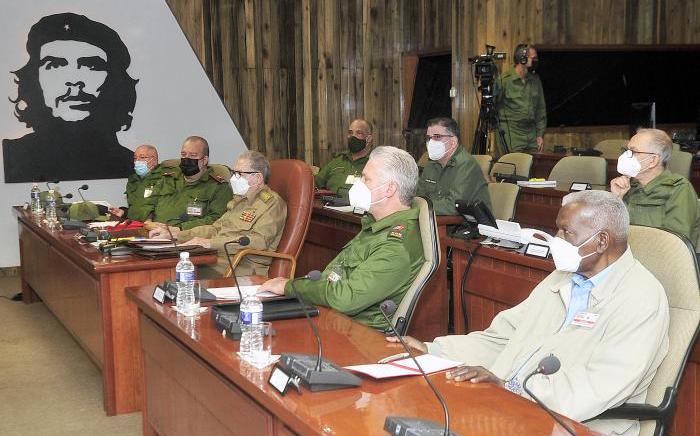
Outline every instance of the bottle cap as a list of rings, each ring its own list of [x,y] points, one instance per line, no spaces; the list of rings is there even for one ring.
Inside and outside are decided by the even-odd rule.
[[[180,254],[180,258],[183,259],[189,259],[189,252],[181,252]]]

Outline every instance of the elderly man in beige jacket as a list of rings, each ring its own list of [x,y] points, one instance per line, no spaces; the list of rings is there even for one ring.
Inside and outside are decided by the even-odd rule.
[[[522,382],[545,356],[553,354],[561,360],[561,369],[553,375],[531,377],[527,387],[554,411],[580,421],[592,419],[605,410],[627,402],[644,402],[648,386],[668,349],[669,310],[665,291],[653,275],[635,259],[627,244],[629,216],[621,200],[606,191],[585,191],[566,195],[557,219],[558,234],[549,241],[557,270],[544,279],[522,303],[497,315],[488,329],[463,336],[438,337],[430,344],[408,338],[410,345],[421,350],[464,362],[465,365],[447,373],[447,377],[457,382],[492,383],[527,397],[522,388]],[[586,424],[604,434],[637,435],[640,424],[627,420],[594,420]]]

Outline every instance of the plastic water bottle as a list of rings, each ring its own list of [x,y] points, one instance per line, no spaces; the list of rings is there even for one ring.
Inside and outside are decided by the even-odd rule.
[[[46,218],[49,228],[53,226],[58,222],[56,208],[56,196],[54,190],[50,189],[46,198]]]
[[[42,210],[40,198],[40,190],[37,183],[34,183],[31,189],[30,194],[30,202],[31,210],[32,214],[37,215],[41,214]]]
[[[178,289],[176,297],[176,306],[179,311],[184,314],[189,314],[190,309],[194,304],[195,300],[194,291],[195,269],[194,265],[189,259],[189,252],[180,252],[180,260],[176,266],[176,280],[178,283]]]
[[[242,358],[247,359],[256,351],[262,351],[262,335],[260,331],[256,329],[251,329],[251,326],[261,323],[262,319],[263,306],[255,291],[251,291],[244,296],[244,300],[240,306],[240,322],[242,335],[241,336],[239,352]]]

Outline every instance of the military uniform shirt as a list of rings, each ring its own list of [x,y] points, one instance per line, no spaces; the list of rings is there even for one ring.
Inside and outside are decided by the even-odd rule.
[[[179,168],[174,168],[170,176],[164,174],[161,194],[156,205],[154,221],[163,223],[180,228],[184,230],[203,225],[214,223],[226,210],[226,206],[233,196],[231,187],[227,180],[214,174],[212,168],[207,168],[201,178],[192,183],[187,183]],[[187,215],[187,206],[195,201],[202,206],[201,216]]]
[[[229,244],[229,253],[233,254],[243,248],[250,248],[264,250],[276,250],[286,223],[287,211],[286,202],[275,192],[265,185],[256,195],[252,201],[245,196],[235,195],[227,205],[227,211],[216,221],[210,225],[205,225],[182,231],[178,235],[178,242],[184,242],[195,237],[211,239],[211,247],[218,249],[218,260],[215,268],[218,273],[224,274],[229,266],[224,247],[224,243],[246,236],[251,240],[247,247],[241,247],[236,244]],[[235,270],[237,275],[267,275],[271,258],[258,256],[245,256]]]
[[[384,301],[390,299],[399,305],[419,271],[424,261],[422,244],[418,222],[418,208],[414,207],[407,210],[396,212],[376,222],[370,215],[363,218],[361,231],[351,240],[325,269],[318,281],[299,281],[294,284],[305,301],[329,307],[352,317],[359,322],[375,328],[382,329],[388,327],[378,306]],[[294,296],[294,291],[289,281],[285,287],[285,295]]]
[[[546,124],[546,109],[544,95],[540,79],[537,74],[527,72],[523,81],[513,67],[496,82],[496,104],[502,130],[510,152],[537,151],[536,138],[544,135]]]
[[[697,195],[689,181],[682,176],[672,173],[666,169],[659,175],[643,187],[635,179],[631,179],[631,187],[622,199],[628,207],[631,224],[648,226],[670,230],[681,234],[690,240],[692,244],[696,244],[700,228],[699,227],[700,214]]]
[[[436,161],[429,161],[422,173],[417,184],[417,195],[429,198],[432,202],[436,215],[458,215],[455,206],[455,200],[460,200],[470,203],[480,200],[491,210],[491,204],[487,184],[480,167],[474,157],[461,146],[459,146],[444,168]]]
[[[352,160],[350,153],[344,153],[336,157],[323,167],[315,177],[315,185],[319,188],[324,188],[332,191],[338,193],[339,189],[346,186],[346,180],[349,175],[360,176],[369,158],[369,155],[361,157],[356,160]]]
[[[157,165],[142,178],[136,174],[133,174],[128,178],[125,191],[128,207],[126,211],[126,218],[141,221],[145,221],[150,218],[155,212],[155,207],[162,189],[162,179],[163,173],[171,173],[171,169],[164,169],[161,165]]]

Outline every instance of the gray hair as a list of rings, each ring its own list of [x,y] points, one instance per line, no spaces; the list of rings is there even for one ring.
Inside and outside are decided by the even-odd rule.
[[[405,151],[395,147],[389,146],[378,146],[370,153],[370,159],[374,159],[380,162],[381,168],[379,172],[379,176],[383,182],[392,181],[396,183],[398,187],[399,199],[402,204],[410,206],[415,195],[418,176],[418,168],[416,163],[412,156]]]
[[[590,190],[571,193],[562,198],[562,208],[568,204],[579,203],[583,205],[588,209],[585,214],[590,218],[593,228],[598,231],[603,230],[608,230],[615,241],[619,242],[623,242],[627,241],[630,223],[628,211],[624,203],[620,198],[608,191],[596,190]]]
[[[204,138],[200,136],[193,135],[186,138],[185,142],[193,142],[202,144],[203,148],[202,152],[204,156],[209,157],[209,152],[210,154],[208,141]]]
[[[263,176],[264,182],[267,183],[269,178],[270,168],[269,163],[265,156],[261,153],[256,151],[247,151],[240,155],[238,159],[248,160],[252,171],[260,172]]]
[[[666,132],[658,129],[649,128],[637,129],[637,135],[641,134],[646,135],[646,139],[644,142],[650,146],[654,152],[658,153],[661,159],[663,167],[665,168],[672,155],[673,147],[673,142]]]

